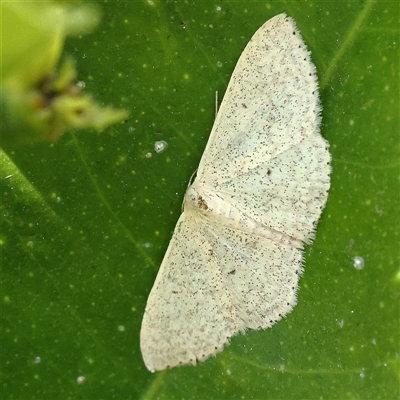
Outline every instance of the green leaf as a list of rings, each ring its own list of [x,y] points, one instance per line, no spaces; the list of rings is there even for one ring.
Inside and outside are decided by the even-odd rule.
[[[14,146],[1,153],[2,343],[2,398],[7,399],[178,399],[182,398],[233,399],[295,399],[306,398],[343,399],[393,399],[399,397],[399,183],[399,31],[398,26],[399,4],[395,2],[230,2],[225,0],[218,2],[104,2],[102,22],[94,34],[67,40],[67,52],[77,60],[78,78],[99,101],[130,110],[128,122],[95,134],[90,132],[67,133],[56,144],[40,143],[27,147]],[[290,315],[267,331],[250,331],[233,339],[230,346],[215,357],[194,367],[183,367],[152,374],[145,369],[139,349],[139,331],[146,301],[179,214],[186,185],[203,152],[214,118],[214,94],[217,89],[221,100],[238,57],[254,32],[268,19],[283,11],[295,19],[316,65],[320,81],[323,110],[322,135],[330,142],[333,160],[332,186],[328,203],[319,224],[315,242],[307,248],[298,304]],[[163,153],[154,152],[154,142],[165,139],[169,146]],[[355,256],[363,257],[365,264],[361,271],[353,266]]]

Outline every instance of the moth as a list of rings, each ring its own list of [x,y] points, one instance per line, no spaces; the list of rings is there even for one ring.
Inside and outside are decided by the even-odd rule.
[[[320,134],[321,110],[315,66],[293,20],[284,14],[279,14],[268,21],[254,34],[241,55],[234,70],[199,165],[196,178],[185,194],[184,206],[147,302],[140,334],[141,352],[147,368],[153,371],[189,364],[194,365],[223,350],[232,337],[249,329],[267,329],[291,311],[295,305],[299,279],[303,271],[303,246],[314,239],[316,226],[326,202],[330,186],[331,160],[328,143]]]

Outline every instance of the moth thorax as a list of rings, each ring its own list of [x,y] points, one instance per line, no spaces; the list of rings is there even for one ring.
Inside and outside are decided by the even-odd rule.
[[[199,212],[204,213],[211,211],[209,207],[210,203],[210,200],[207,195],[198,191],[198,189],[192,185],[186,190],[184,205],[185,209],[189,208],[193,208],[198,210]]]

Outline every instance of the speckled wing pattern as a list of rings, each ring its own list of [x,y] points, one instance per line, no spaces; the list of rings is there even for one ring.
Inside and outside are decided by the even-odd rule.
[[[221,351],[233,336],[248,329],[264,329],[271,326],[291,311],[295,305],[299,278],[302,272],[302,246],[313,239],[316,225],[327,199],[331,173],[329,146],[319,133],[320,110],[316,72],[308,51],[293,20],[282,13],[268,21],[257,31],[244,50],[234,70],[199,166],[196,179],[186,192],[183,212],[177,224],[157,277],[148,299],[141,329],[141,350],[146,367],[152,371],[188,364],[194,365]]]

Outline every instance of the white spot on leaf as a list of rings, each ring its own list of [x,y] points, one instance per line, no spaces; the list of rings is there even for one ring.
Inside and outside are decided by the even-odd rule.
[[[363,257],[359,256],[355,256],[354,258],[353,256],[353,264],[354,268],[359,269],[357,270],[362,270],[364,267],[364,261]]]
[[[154,149],[157,153],[161,153],[162,152],[168,147],[168,143],[163,140],[159,141],[156,141],[154,145]]]

